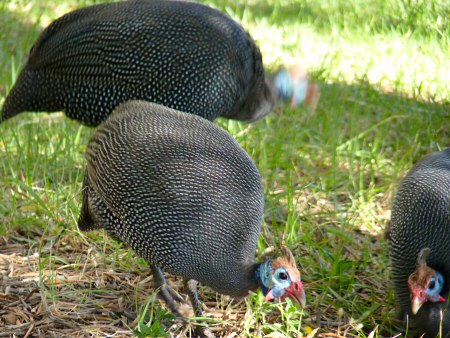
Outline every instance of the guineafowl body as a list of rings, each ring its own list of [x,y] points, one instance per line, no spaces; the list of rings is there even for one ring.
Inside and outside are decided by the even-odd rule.
[[[210,120],[222,116],[227,118],[252,121],[267,115],[274,106],[272,94],[266,83],[261,54],[253,39],[239,24],[226,15],[205,5],[190,2],[173,0],[132,0],[115,3],[100,4],[73,11],[56,20],[45,29],[31,50],[28,61],[6,99],[2,112],[2,121],[25,111],[65,111],[66,115],[87,125],[95,126],[104,121],[119,104],[128,100],[137,99],[154,102],[182,111],[199,115]]]
[[[450,148],[429,155],[415,165],[405,178],[399,187],[394,203],[389,233],[389,250],[392,267],[393,280],[396,296],[404,316],[408,315],[408,323],[410,327],[416,327],[430,336],[435,336],[441,331],[444,337],[450,335],[450,314],[448,310],[449,304],[448,300],[450,288]],[[422,288],[414,286],[415,280],[426,285]],[[426,301],[426,297],[432,298],[434,295],[433,301]],[[443,312],[443,319],[441,323],[441,312]]]
[[[213,123],[194,115],[180,112],[156,104],[140,101],[132,101],[121,105],[98,129],[89,143],[86,154],[87,168],[84,185],[82,210],[78,223],[80,230],[104,228],[113,236],[123,241],[142,257],[157,267],[177,275],[203,283],[222,293],[234,296],[243,296],[260,285],[271,300],[274,297],[291,297],[296,301],[304,304],[304,294],[292,254],[262,263],[255,263],[256,244],[261,230],[264,200],[262,184],[258,170],[248,155],[228,133]],[[278,284],[278,275],[283,285]]]

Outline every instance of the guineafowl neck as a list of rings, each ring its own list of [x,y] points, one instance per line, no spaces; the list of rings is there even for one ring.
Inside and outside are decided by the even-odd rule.
[[[263,291],[264,295],[266,295],[268,291],[268,287],[269,283],[268,279],[272,272],[271,263],[272,263],[271,259],[261,263],[257,263],[253,278],[258,284],[259,288]]]
[[[236,266],[231,268],[225,277],[227,281],[223,281],[222,286],[226,288],[222,292],[229,295],[237,297],[245,296],[251,291],[255,291],[259,286],[258,282],[255,278],[255,271],[258,269],[259,263],[254,263],[247,266]]]

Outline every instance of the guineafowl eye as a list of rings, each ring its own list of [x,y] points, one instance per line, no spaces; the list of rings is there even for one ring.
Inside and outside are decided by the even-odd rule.
[[[428,294],[433,297],[434,297],[438,296],[441,292],[443,288],[444,284],[444,280],[442,274],[438,272],[437,271],[436,276],[431,276],[428,285],[427,290],[427,294]]]
[[[431,277],[431,279],[429,283],[429,287],[427,287],[431,290],[435,289],[436,285],[435,278],[433,277]]]
[[[279,277],[277,278],[283,281],[287,281],[288,279],[288,273],[287,275],[286,271],[282,270],[283,271],[278,272],[277,276]]]

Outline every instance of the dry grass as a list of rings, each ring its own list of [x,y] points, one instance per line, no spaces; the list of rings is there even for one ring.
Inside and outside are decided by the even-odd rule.
[[[155,293],[152,277],[146,265],[127,249],[120,249],[103,232],[93,233],[98,237],[94,240],[74,232],[56,237],[41,233],[22,233],[16,231],[0,239],[0,325],[4,326],[0,337],[133,337],[133,329],[137,327],[140,313],[147,302],[159,308],[153,297]],[[333,280],[317,279],[317,271],[310,265],[301,266],[308,298],[313,300],[305,310],[305,318],[299,322],[308,332],[317,327],[327,328],[321,333],[312,331],[311,336],[338,337],[359,336],[362,331],[361,318],[350,318],[339,305],[339,302],[362,302],[367,304],[368,316],[373,312],[382,313],[388,311],[384,300],[388,287],[382,265],[377,258],[380,251],[380,244],[376,236],[367,241],[367,234],[360,233],[355,239],[357,243],[344,249],[342,262],[352,262],[341,271],[347,275],[347,286],[343,277]],[[247,299],[235,300],[215,293],[207,288],[202,288],[207,317],[213,318],[211,328],[216,335],[222,337],[240,337],[247,331],[250,336],[287,337],[281,333],[264,335],[265,327],[286,321],[286,307],[292,310],[293,304],[267,305],[262,303],[262,294],[252,297],[253,306],[249,306]],[[187,326],[178,320],[174,321],[167,320],[163,322],[171,336],[189,336],[193,327],[190,322]],[[321,242],[338,246],[340,241],[340,234],[329,234],[319,225],[312,236],[317,244]],[[353,291],[344,296],[332,293],[319,293],[314,284],[338,283],[343,285],[330,285],[329,290],[352,287]],[[299,245],[294,251],[296,257],[320,258],[306,246]],[[360,253],[365,251],[357,247],[369,245],[372,253],[371,259],[360,266],[353,263],[366,260]],[[183,295],[182,279],[171,276],[169,282],[173,288]],[[317,223],[328,224],[332,221],[318,216]],[[373,292],[366,292],[368,287],[375,289],[377,298],[373,300]],[[363,265],[369,265],[370,276],[366,273]],[[318,261],[318,265],[327,266],[328,262]],[[324,298],[335,298],[334,305]],[[302,316],[296,308],[294,316]],[[267,306],[273,307],[268,312]],[[189,310],[184,313],[190,315]]]

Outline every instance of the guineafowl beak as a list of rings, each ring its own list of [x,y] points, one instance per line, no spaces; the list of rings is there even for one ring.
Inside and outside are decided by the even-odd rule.
[[[286,297],[290,298],[297,303],[303,307],[305,307],[306,303],[306,296],[304,291],[302,281],[296,281],[291,283],[288,287],[284,288],[280,287],[275,287],[270,290],[267,294],[265,298],[266,302],[274,300],[276,298],[280,298],[284,301]]]
[[[419,294],[420,295],[413,296],[411,300],[412,312],[414,315],[417,314],[417,313],[421,307],[426,301],[426,297],[423,296]],[[420,291],[419,293],[421,293]]]
[[[419,310],[425,302],[430,301],[434,301],[429,299],[429,297],[427,297],[426,291],[420,290],[416,291],[418,292],[413,292],[411,299],[412,312],[415,316]],[[446,302],[445,298],[439,295],[438,299],[434,302]]]
[[[290,286],[289,287],[285,289],[286,295],[288,297],[295,301],[304,308],[306,305],[306,296],[304,291],[302,282],[300,281],[295,281],[297,282],[292,282]]]

